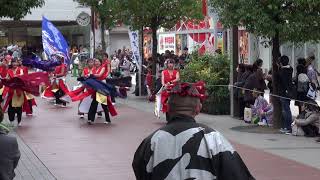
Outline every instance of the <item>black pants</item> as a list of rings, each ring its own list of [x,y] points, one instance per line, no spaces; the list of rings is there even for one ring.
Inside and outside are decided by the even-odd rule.
[[[244,118],[244,114],[245,104],[246,106],[244,99],[242,98],[237,99],[239,100],[239,112],[240,110],[239,114],[240,118]]]
[[[66,105],[66,102],[65,102],[59,99],[65,95],[65,94],[60,88],[58,91],[54,93],[54,95],[56,99],[56,104],[59,104]]]
[[[22,114],[22,107],[12,107],[12,102],[11,100],[8,108],[8,113],[9,121],[13,122],[15,118],[16,113],[17,115],[17,119],[19,124],[21,122]]]
[[[94,100],[93,98],[93,100],[90,106],[88,114],[88,120],[94,122],[97,111],[98,103],[95,98]],[[106,122],[111,122],[109,114],[109,110],[107,105],[101,104],[105,114],[105,118]]]
[[[111,98],[112,103],[113,103],[117,102],[115,101],[115,97],[114,96],[110,96]]]
[[[30,112],[32,115],[33,111],[33,106],[32,108],[33,105],[32,100],[28,100],[28,105],[30,109]]]

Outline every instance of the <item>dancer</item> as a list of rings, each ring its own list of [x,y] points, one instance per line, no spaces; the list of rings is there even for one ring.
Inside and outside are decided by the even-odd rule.
[[[166,90],[166,88],[174,83],[179,81],[180,80],[180,76],[179,71],[178,71],[174,69],[175,63],[173,59],[167,59],[167,69],[163,70],[161,75],[162,79],[162,85]],[[162,91],[161,94],[161,100],[162,108],[162,112],[166,113],[166,120],[169,121],[169,116],[167,112],[167,99],[165,98],[166,94],[166,91]]]
[[[52,79],[52,83],[43,93],[43,97],[47,99],[55,99],[55,105],[59,105],[62,107],[66,107],[66,103],[70,100],[67,100],[65,95],[68,94],[69,91],[65,83],[65,79],[67,74],[67,66],[64,62],[64,57],[60,56],[57,56],[61,63],[61,65],[57,66],[56,67],[54,73],[53,71]]]
[[[90,124],[94,123],[95,119],[95,114],[97,113],[98,103],[101,103],[102,108],[105,114],[105,123],[107,124],[111,123],[107,101],[107,97],[108,98],[110,97],[101,96],[101,94],[97,93],[95,93],[92,98],[94,98],[93,99],[90,106],[88,114],[88,124]],[[108,59],[107,61],[106,59],[104,64],[101,63],[103,62],[98,59],[95,59],[94,64],[95,66],[93,70],[93,76],[97,78],[97,80],[104,81],[108,75],[109,71],[108,64]],[[98,117],[102,117],[102,113],[100,112],[98,112]],[[105,57],[108,57],[106,53]],[[97,97],[98,94],[98,99]]]
[[[107,84],[101,81],[104,77],[105,68],[101,65],[101,61],[95,58],[94,63],[94,68],[91,69],[92,74],[88,73],[87,77],[82,77],[77,79],[83,84],[83,86],[75,90],[68,93],[68,94],[72,99],[72,101],[81,101],[79,107],[79,112],[83,113],[88,113],[88,124],[90,125],[94,123],[97,111],[105,111],[105,123],[108,124],[111,122],[110,118],[109,113],[113,116],[118,115],[111,101],[110,96],[115,94],[115,90],[112,86]]]
[[[0,78],[3,79],[7,78],[8,72],[7,74],[8,70],[8,64],[6,60],[7,59],[3,59],[0,65]],[[5,87],[1,84],[0,91],[0,103],[4,102],[3,101],[3,92]]]
[[[26,115],[29,116],[33,116],[33,106],[36,106],[36,102],[34,96],[31,94],[27,92],[23,92],[25,93],[26,101],[24,103],[23,108],[23,112],[26,112]],[[29,68],[27,66],[23,66],[22,61],[23,60],[19,59],[18,58],[19,68],[22,69],[24,75],[30,74],[29,73]]]
[[[15,121],[15,116],[17,115],[18,126],[21,126],[22,112],[22,107],[24,103],[25,98],[24,93],[23,91],[19,89],[15,89],[6,87],[3,94],[6,98],[6,102],[4,106],[4,112],[8,106],[8,115],[10,123],[13,124],[14,119]],[[18,59],[17,58],[13,58],[11,62],[12,66],[13,67],[8,70],[8,78],[12,78],[23,75],[23,70],[20,68],[19,67]]]
[[[94,66],[94,59],[91,59],[91,58],[87,60],[87,66],[83,69],[82,76],[84,77],[88,77],[93,74]],[[80,111],[80,110],[79,108],[78,113],[80,116],[80,118],[84,118],[84,114],[86,113]],[[80,101],[79,106],[80,108],[80,105],[82,101]],[[89,91],[86,89],[84,89],[84,91]]]

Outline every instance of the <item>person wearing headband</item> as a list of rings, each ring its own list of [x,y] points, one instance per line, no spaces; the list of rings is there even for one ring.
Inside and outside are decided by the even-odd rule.
[[[161,180],[168,179],[172,180],[193,179],[210,180],[208,179],[231,180],[255,180],[251,174],[239,155],[228,141],[222,134],[207,126],[196,122],[195,117],[199,114],[202,107],[202,102],[207,98],[204,82],[198,82],[193,84],[185,83],[175,83],[167,87],[168,99],[168,112],[171,118],[167,124],[147,137],[140,145],[135,153],[132,165],[137,180],[150,180],[157,179]]]

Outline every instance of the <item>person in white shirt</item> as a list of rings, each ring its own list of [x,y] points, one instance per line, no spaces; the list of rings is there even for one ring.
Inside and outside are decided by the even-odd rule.
[[[120,60],[115,56],[117,55],[114,55],[112,60],[111,61],[111,72],[114,73],[118,71],[119,69]]]

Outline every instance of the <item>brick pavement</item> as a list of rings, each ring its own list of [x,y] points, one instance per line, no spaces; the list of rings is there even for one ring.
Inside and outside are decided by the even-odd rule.
[[[154,117],[153,114],[124,105],[118,104],[118,108],[120,115],[112,119],[113,123],[109,126],[102,124],[102,120],[97,121],[95,125],[89,126],[82,120],[78,120],[77,113],[76,104],[72,104],[72,107],[66,108],[57,108],[42,100],[38,100],[39,108],[36,109],[36,116],[31,119],[26,119],[22,127],[18,129],[18,133],[56,177],[63,180],[98,180],[102,179],[115,180],[122,180],[135,179],[131,167],[132,158],[135,150],[143,138],[164,124]],[[296,180],[301,179],[316,180],[320,179],[320,170],[289,160],[265,152],[245,145],[233,143],[255,177],[259,180]]]

